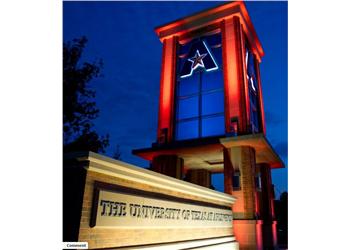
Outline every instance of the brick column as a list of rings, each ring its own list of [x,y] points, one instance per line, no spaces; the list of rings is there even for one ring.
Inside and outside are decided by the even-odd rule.
[[[253,219],[255,218],[255,151],[252,147],[245,146],[241,148],[241,162],[240,169],[241,175],[242,189],[244,194],[245,204],[244,202],[245,212],[246,218]]]
[[[169,176],[179,179],[182,179],[183,175],[183,163],[184,163],[183,159],[175,155],[161,155],[153,158],[152,163],[151,170]]]
[[[206,169],[191,169],[187,171],[186,179],[185,180],[192,183],[203,186],[204,187],[210,188],[211,184],[211,176],[210,172]]]
[[[231,163],[233,169],[239,170],[240,176],[241,189],[237,191],[233,191],[233,194],[238,194],[242,198],[235,203],[234,208],[234,212],[240,213],[240,218],[249,219],[255,219],[255,150],[248,146],[242,146],[240,147],[235,147],[228,149],[229,160],[226,161],[226,165],[227,164]],[[224,172],[225,168],[229,168],[229,166],[224,166]],[[229,170],[226,171],[225,174],[229,174]],[[232,179],[232,173],[231,176]]]
[[[240,146],[227,149],[224,149],[224,164],[225,186],[225,192],[232,192],[230,193],[238,199],[233,206],[234,221],[233,224],[234,233],[240,245],[240,249],[259,249],[257,241],[257,237],[259,237],[257,230],[257,222],[255,218],[255,151],[252,147],[246,146]],[[234,172],[239,170],[240,174],[240,190],[232,190],[232,176]]]

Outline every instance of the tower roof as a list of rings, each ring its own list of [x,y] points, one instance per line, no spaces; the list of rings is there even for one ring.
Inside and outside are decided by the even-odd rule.
[[[206,27],[215,27],[219,25],[224,19],[235,16],[239,17],[240,22],[254,53],[255,53],[259,61],[261,61],[261,58],[264,54],[262,47],[255,30],[245,5],[242,1],[237,1],[223,4],[216,7],[199,12],[190,16],[185,17],[163,25],[156,27],[155,30],[156,33],[162,42],[165,39],[172,36],[178,36],[180,41],[184,36],[184,35],[189,33],[189,31],[194,31]]]

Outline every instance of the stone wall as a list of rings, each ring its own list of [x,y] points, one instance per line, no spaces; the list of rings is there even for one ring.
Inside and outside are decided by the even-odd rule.
[[[77,157],[82,164],[76,164],[74,168],[81,168],[85,171],[81,210],[81,214],[77,241],[82,242],[89,242],[89,249],[112,248],[117,247],[141,245],[187,241],[198,239],[211,239],[219,237],[233,236],[233,227],[173,227],[170,223],[169,227],[149,228],[140,227],[130,228],[112,227],[108,228],[95,226],[91,228],[90,223],[92,211],[92,207],[94,203],[94,188],[95,182],[101,182],[144,191],[166,195],[179,198],[219,205],[230,208],[235,200],[232,196],[166,176],[147,170],[135,167],[128,164],[95,154],[89,153],[88,157]]]

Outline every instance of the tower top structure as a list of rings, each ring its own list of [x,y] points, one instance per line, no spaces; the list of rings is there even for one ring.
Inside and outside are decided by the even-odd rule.
[[[283,163],[266,138],[266,133],[260,71],[259,65],[264,52],[246,8],[243,1],[224,3],[218,6],[171,22],[155,28],[155,32],[163,45],[159,103],[157,139],[151,148],[137,149],[133,153],[157,165],[154,159],[160,156],[175,156],[182,159],[185,172],[189,169],[205,169],[212,173],[223,171],[224,159],[223,152],[225,148],[248,146],[255,150],[257,164],[266,163],[272,168],[284,167]]]
[[[225,3],[217,7],[202,11],[187,17],[176,20],[160,26],[156,27],[155,31],[162,43],[166,39],[174,36],[178,37],[178,42],[183,43],[192,37],[200,34],[206,31],[215,29],[220,27],[220,23],[235,16],[239,18],[244,32],[252,47],[253,52],[255,53],[260,63],[264,54],[263,49],[255,30],[245,5],[243,1],[237,1],[235,2]]]

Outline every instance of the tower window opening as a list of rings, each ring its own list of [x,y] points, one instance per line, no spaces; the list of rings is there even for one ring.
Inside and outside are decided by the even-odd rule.
[[[225,134],[224,103],[224,89],[222,63],[221,32],[194,39],[184,44],[178,44],[177,63],[177,74],[175,106],[176,106],[175,121],[175,140],[184,140],[191,139],[214,136],[220,136]]]

